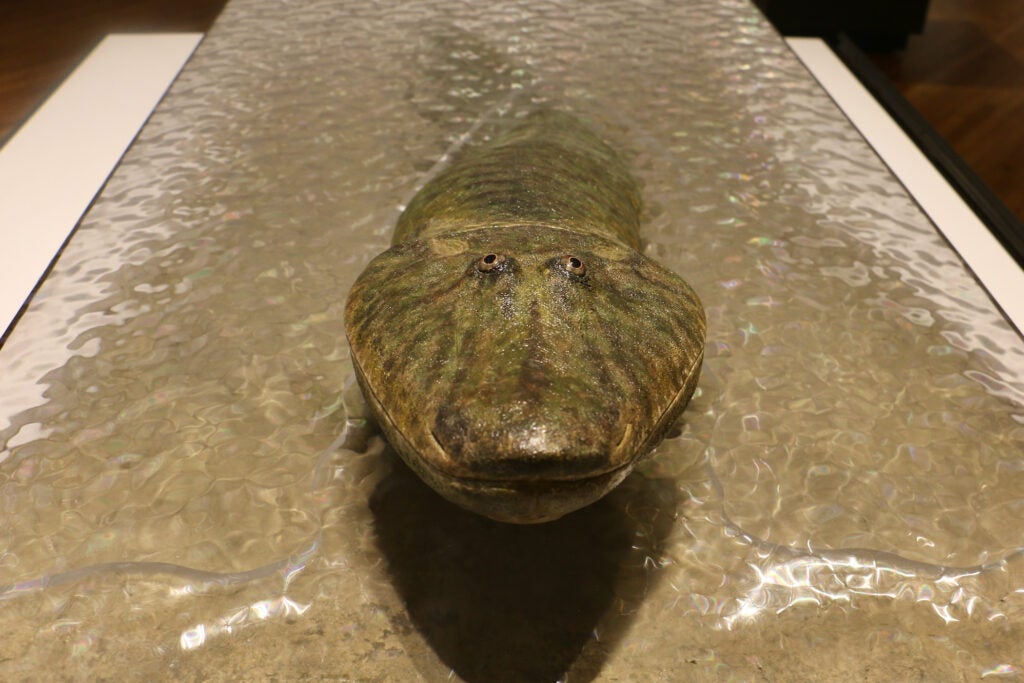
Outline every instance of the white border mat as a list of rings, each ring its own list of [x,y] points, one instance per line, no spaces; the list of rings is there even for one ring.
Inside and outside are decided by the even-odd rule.
[[[4,334],[107,178],[204,35],[197,33],[169,34],[114,34],[107,36],[0,150],[0,334]]]

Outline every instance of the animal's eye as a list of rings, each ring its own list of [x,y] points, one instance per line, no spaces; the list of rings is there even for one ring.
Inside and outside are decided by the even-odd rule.
[[[507,261],[506,255],[491,253],[484,256],[478,261],[476,266],[478,271],[486,273],[501,269]]]
[[[571,275],[579,277],[585,276],[587,271],[586,266],[580,258],[572,255],[567,255],[562,257],[561,262],[562,267]]]

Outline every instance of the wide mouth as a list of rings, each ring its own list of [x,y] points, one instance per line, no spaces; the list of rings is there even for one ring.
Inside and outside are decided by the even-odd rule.
[[[470,479],[451,475],[433,468],[426,460],[410,461],[399,451],[403,459],[425,482],[446,499],[468,510],[500,522],[523,524],[531,524],[552,521],[594,503],[614,488],[631,473],[635,463],[631,462],[604,473],[568,480],[518,480]]]
[[[535,429],[511,427],[505,435],[508,442],[521,445],[519,452],[498,454],[493,457],[482,457],[478,454],[467,457],[445,447],[435,428],[430,430],[427,436],[430,448],[420,451],[426,464],[442,475],[455,479],[502,484],[533,481],[562,482],[582,481],[608,475],[635,460],[636,454],[629,452],[628,438],[633,432],[632,425],[626,425],[614,445],[602,444],[603,439],[584,439],[578,444],[558,441],[557,435],[549,440],[537,433],[558,432],[558,428],[548,430],[549,425],[539,425]]]
[[[459,482],[468,487],[485,488],[489,487],[528,490],[532,487],[543,486],[549,487],[581,485],[614,475],[617,472],[632,466],[637,458],[633,457],[624,462],[613,464],[601,469],[592,469],[580,474],[563,472],[555,476],[529,472],[525,467],[523,472],[515,476],[487,475],[479,471],[461,472],[452,471],[439,466],[430,458],[426,457],[419,460],[436,476],[453,483]],[[449,459],[446,453],[431,432],[431,439],[445,459]],[[605,456],[595,456],[594,460],[608,461]],[[405,436],[401,435],[402,439],[409,443]]]

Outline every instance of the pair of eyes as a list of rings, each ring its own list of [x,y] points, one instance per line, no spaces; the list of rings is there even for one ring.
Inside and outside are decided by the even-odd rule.
[[[501,270],[509,260],[504,254],[491,253],[480,258],[476,265],[478,272],[487,273]],[[563,255],[559,261],[559,265],[569,274],[579,277],[585,276],[587,271],[586,266],[582,260],[578,257],[573,255]]]

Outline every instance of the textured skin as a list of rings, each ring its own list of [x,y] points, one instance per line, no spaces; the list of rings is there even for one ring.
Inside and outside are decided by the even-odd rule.
[[[346,326],[358,380],[384,433],[406,463],[440,494],[462,506],[501,521],[528,523],[552,520],[598,499],[621,481],[675,422],[695,389],[703,355],[706,317],[695,293],[681,278],[639,253],[639,190],[615,153],[573,117],[547,110],[534,113],[503,137],[467,155],[433,179],[415,197],[398,222],[391,248],[374,259],[354,284],[347,303]]]

